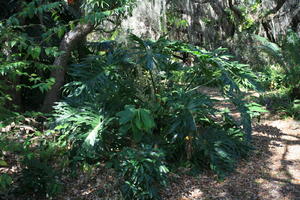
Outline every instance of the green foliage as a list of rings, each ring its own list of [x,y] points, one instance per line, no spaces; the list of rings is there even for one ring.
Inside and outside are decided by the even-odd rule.
[[[300,60],[298,52],[300,51],[300,38],[298,34],[294,32],[290,31],[289,30],[287,34],[283,39],[282,46],[284,60],[286,63],[286,67],[284,68],[286,72],[286,78],[285,80],[286,84],[290,84],[294,88],[299,88],[300,86]]]
[[[264,71],[259,74],[261,82],[263,87],[270,90],[277,90],[281,88],[284,84],[285,75],[284,70],[283,70],[278,67],[277,68],[273,66],[269,66],[265,67]]]
[[[283,117],[291,117],[295,119],[299,119],[300,116],[299,111],[300,111],[299,104],[299,100],[297,99],[293,100],[291,97],[291,89],[282,88],[278,90],[277,90],[264,94],[261,95],[257,100],[257,102],[261,104],[266,106],[267,110],[268,110],[273,114],[278,113]]]
[[[288,108],[289,109],[284,110],[287,112],[288,116],[292,116],[294,119],[299,120],[300,118],[300,100],[298,99],[297,99],[293,101]]]
[[[197,165],[201,167],[208,167],[220,176],[218,178],[222,178],[226,175],[233,170],[238,160],[245,157],[249,153],[250,148],[245,139],[244,134],[241,130],[231,128],[227,130],[218,129],[214,128],[209,128],[199,135],[194,138],[193,147],[195,150],[192,156],[192,161]]]
[[[5,174],[0,175],[0,195],[3,194],[5,194],[8,189],[12,183],[13,181],[11,177],[12,176],[8,176],[10,175],[3,173]],[[1,164],[0,166],[2,166]]]
[[[300,99],[300,94],[299,90],[300,86],[300,61],[299,57],[300,45],[300,38],[298,34],[294,32],[289,30],[286,35],[281,36],[280,41],[276,44],[269,41],[265,38],[258,36],[255,38],[262,44],[260,48],[269,55],[270,59],[277,64],[277,67],[268,67],[262,74],[263,83],[270,89],[275,90],[275,94],[267,95],[262,97],[267,105],[272,112],[277,111],[281,112],[285,115],[295,118],[299,118],[299,109],[297,99]]]
[[[260,117],[261,113],[264,113],[269,112],[267,110],[263,108],[263,106],[257,103],[254,102],[246,104],[247,109],[248,107],[248,112],[251,118]]]
[[[116,163],[115,167],[120,176],[124,182],[120,183],[122,184],[121,188],[124,199],[128,200],[135,199],[140,200],[161,199],[158,192],[160,187],[166,186],[167,180],[167,176],[166,176],[169,171],[164,162],[164,153],[159,149],[153,149],[146,146],[141,149],[124,148],[122,152],[117,153],[113,161]]]
[[[53,133],[58,132],[65,133],[62,135],[57,135],[57,139],[62,146],[66,145],[66,142],[72,144],[73,150],[71,153],[74,157],[74,161],[80,161],[86,158],[91,158],[95,159],[104,156],[103,152],[105,147],[103,143],[103,139],[107,125],[110,119],[104,119],[103,113],[94,109],[94,110],[89,107],[81,108],[72,107],[68,104],[64,103],[61,103],[56,106],[57,113],[53,115],[57,117],[55,123],[58,126],[55,126]]]
[[[57,103],[53,117],[50,123],[51,129],[47,133],[53,141],[46,145],[69,150],[63,154],[69,158],[68,163],[75,167],[83,163],[93,164],[103,160],[109,160],[113,157],[114,167],[124,179],[123,196],[128,199],[159,199],[158,187],[166,183],[166,175],[168,171],[163,161],[166,157],[168,163],[176,165],[183,163],[204,169],[211,169],[221,177],[233,170],[237,161],[245,156],[251,139],[251,117],[261,111],[258,105],[246,105],[240,88],[257,89],[254,73],[247,66],[232,60],[231,56],[227,55],[225,49],[218,49],[212,52],[187,44],[162,38],[156,41],[142,39],[132,34],[125,45],[114,42],[113,49],[105,55],[100,49],[93,48],[94,55],[90,55],[69,66],[68,77],[69,82],[63,87],[63,100]],[[55,196],[62,189],[58,181],[56,169],[51,169],[51,159],[47,159],[38,151],[32,156],[26,154],[24,161],[23,182],[25,192],[35,191],[43,195]],[[223,119],[216,120],[216,116],[222,112],[214,108],[215,100],[199,91],[200,85],[211,85],[220,86],[222,94],[240,110],[242,118],[240,123],[235,122],[228,114],[223,113]],[[29,57],[37,60],[38,48],[30,47]],[[45,53],[53,56],[58,53],[55,48],[47,47]],[[23,149],[26,153],[31,148],[30,138]],[[183,54],[194,63],[190,64],[184,60]]]
[[[9,170],[10,174],[9,173],[10,178],[5,175],[1,178],[0,195],[8,195],[15,194],[35,198],[51,198],[62,191],[62,185],[60,182],[58,171],[65,161],[67,162],[61,147],[57,145],[55,141],[51,140],[52,136],[46,134],[40,129],[44,128],[36,121],[44,116],[40,113],[34,112],[27,112],[22,115],[18,113],[17,115],[3,122],[3,128],[0,133],[0,167],[6,167],[8,168],[17,167],[16,171]],[[6,152],[6,156],[4,158],[9,162],[7,163],[2,160],[2,152]],[[14,180],[9,184],[12,179]]]
[[[45,15],[45,19],[50,21],[53,20],[49,14],[61,6],[61,2],[43,2],[46,4],[42,4],[42,1],[36,0],[26,3],[19,4],[18,12],[13,14],[6,20],[0,21],[0,76],[5,76],[0,83],[0,93],[5,93],[7,97],[0,100],[2,105],[10,105],[14,97],[11,95],[12,91],[19,92],[23,90],[29,93],[32,92],[39,93],[38,90],[42,93],[50,89],[54,82],[54,80],[43,75],[53,68],[50,63],[51,63],[55,52],[47,51],[47,57],[44,55],[45,49],[55,46],[54,42],[45,40],[49,37],[45,35],[50,24],[27,24],[26,21],[36,20],[33,18],[39,15]],[[27,97],[29,101],[37,101],[38,98]],[[12,106],[8,109],[16,110]],[[25,104],[29,102],[23,101]]]
[[[218,161],[207,159],[211,155],[203,153],[199,155],[199,159],[207,160],[208,165],[212,165],[211,169],[221,176],[232,169],[234,165],[241,156],[237,156],[235,152],[246,151],[241,144],[249,145],[251,137],[251,116],[256,115],[262,111],[258,104],[248,105],[242,100],[243,96],[239,88],[257,88],[254,80],[255,76],[249,69],[247,65],[243,65],[231,60],[230,56],[226,55],[224,49],[219,49],[213,52],[206,51],[190,45],[175,41],[169,41],[163,38],[157,41],[143,40],[132,34],[127,47],[117,43],[114,51],[109,54],[88,57],[81,62],[71,66],[69,75],[75,80],[65,85],[65,99],[56,106],[55,123],[61,139],[68,138],[67,143],[71,143],[72,151],[77,152],[72,160],[91,159],[96,161],[102,158],[109,159],[109,155],[130,148],[136,151],[144,145],[157,146],[165,151],[169,162],[190,162],[195,164],[198,162],[192,162],[192,157],[197,151],[204,139],[200,136],[205,129],[213,128],[213,133],[225,134],[224,147],[234,149],[229,155],[235,155],[231,161],[220,157],[217,151],[215,156]],[[209,97],[199,92],[199,86],[212,77],[215,77],[216,85],[222,86],[222,91],[225,97],[235,104],[240,111],[242,116],[241,125],[235,122],[227,116],[223,121],[215,121],[215,117],[218,112],[213,106],[215,102]],[[181,53],[185,53],[194,59],[194,66],[188,66],[179,59]],[[192,148],[196,139],[199,144],[196,148]],[[88,149],[85,144],[87,140],[92,144]],[[230,128],[239,130],[238,134],[234,132]],[[226,129],[221,128],[223,125]]]
[[[300,70],[299,65],[300,67],[300,61],[298,53],[296,53],[300,51],[300,39],[297,33],[292,31],[288,31],[286,35],[282,36],[280,43],[280,46],[267,40],[268,39],[258,36],[254,37],[262,44],[260,48],[269,55],[271,59],[280,65],[284,73],[283,75],[280,74],[280,70],[277,70],[279,75],[282,80],[282,86],[286,87],[299,88],[300,86]]]
[[[36,194],[41,197],[51,197],[61,192],[62,190],[62,185],[59,179],[58,178],[58,174],[46,160],[42,160],[33,156],[30,156],[30,154],[28,154],[23,161],[24,168],[22,172],[21,184],[21,188],[22,192],[26,192],[28,194]]]
[[[181,18],[181,17],[178,13],[173,11],[169,9],[169,11],[167,13],[167,24],[169,27],[173,27],[177,29],[176,30],[180,29],[181,28],[185,28],[189,26],[187,25],[189,25],[187,20]]]
[[[47,156],[52,147],[68,149],[65,153],[73,166],[84,163],[92,164],[102,160],[108,160],[113,157],[114,167],[124,179],[123,196],[127,199],[159,199],[158,187],[166,184],[168,170],[164,162],[165,156],[170,164],[182,162],[198,166],[202,169],[209,168],[221,177],[233,169],[236,162],[245,155],[251,138],[251,114],[260,112],[245,104],[240,88],[257,89],[254,75],[247,65],[240,64],[226,54],[226,49],[219,48],[211,52],[198,47],[177,41],[170,41],[164,38],[155,41],[142,39],[134,35],[130,35],[127,43],[123,44],[112,41],[107,53],[101,52],[101,43],[87,45],[91,54],[84,58],[78,56],[76,51],[72,52],[71,64],[68,69],[68,81],[63,89],[63,98],[55,107],[51,127],[47,134],[54,141],[44,148],[39,147],[46,155],[41,152],[28,153],[32,144],[28,138],[21,148],[24,152],[22,186],[25,192],[39,193],[43,196],[53,196],[62,190],[57,178],[58,174],[51,166],[51,159]],[[14,83],[15,87],[27,89],[38,89],[42,92],[47,91],[55,81],[46,75],[52,68],[53,60],[62,53],[57,49],[60,40],[65,33],[73,29],[79,23],[91,23],[96,26],[113,21],[113,25],[118,25],[121,19],[131,12],[135,0],[85,0],[81,5],[67,6],[64,1],[46,1],[34,0],[21,6],[20,11],[1,24],[0,73],[11,78],[7,79]],[[241,124],[237,123],[224,113],[224,120],[216,120],[216,115],[221,112],[213,108],[215,101],[198,90],[203,85],[219,86],[223,95],[236,105],[242,116]],[[39,15],[43,15],[43,22],[38,25],[24,24],[21,18],[41,20]],[[168,22],[179,27],[187,26],[185,21],[176,22],[176,16]],[[0,92],[5,94],[9,83],[1,82]],[[63,19],[66,11],[71,11],[71,19]],[[10,96],[5,96],[0,104],[3,108]],[[36,28],[37,35],[29,33],[30,28]],[[16,80],[22,76],[22,83]],[[211,130],[209,134],[205,130]]]
[[[218,76],[219,83],[222,87],[222,93],[231,100],[231,101],[237,108],[241,114],[242,118],[241,122],[247,138],[249,142],[251,139],[251,119],[244,101],[242,100],[243,96],[240,89],[241,87],[259,90],[259,86],[256,80],[255,81],[255,76],[251,70],[247,69],[248,65],[242,65],[230,60],[230,56],[224,54],[224,49],[218,49],[212,53],[197,49],[186,50],[196,56],[200,61],[200,63],[208,64],[209,67],[214,67],[217,69],[213,71],[219,71]]]
[[[39,97],[35,98],[30,95],[38,90],[42,93],[49,90],[56,80],[48,78],[48,74],[54,67],[51,65],[56,57],[63,53],[58,50],[59,45],[59,41],[64,35],[67,32],[74,28],[79,23],[92,23],[96,26],[103,23],[107,20],[118,26],[121,20],[127,16],[132,10],[135,0],[116,0],[112,1],[102,0],[94,0],[76,1],[76,5],[70,7],[65,1],[57,0],[33,0],[35,1],[24,2],[20,3],[16,13],[12,13],[7,19],[0,22],[0,76],[6,76],[5,81],[0,81],[0,94],[12,91],[24,89],[28,95],[25,103],[32,102],[39,105],[34,108],[36,110],[43,99]],[[2,110],[4,104],[8,104],[13,97],[6,95],[1,95],[0,104]]]
[[[18,130],[10,130],[0,136],[1,150],[20,155],[22,169],[20,180],[16,180],[22,192],[37,198],[52,198],[62,190],[58,172],[61,166],[65,167],[69,165],[76,167],[81,164],[84,171],[91,171],[92,165],[100,161],[108,161],[120,175],[122,195],[126,199],[160,199],[158,188],[167,184],[168,167],[184,165],[202,170],[209,169],[222,178],[232,172],[239,160],[246,157],[250,149],[251,139],[251,120],[266,111],[258,103],[246,103],[241,89],[259,89],[255,74],[251,71],[250,66],[239,63],[222,48],[210,51],[178,41],[170,41],[163,37],[157,40],[144,40],[135,35],[130,35],[125,44],[111,41],[88,43],[86,58],[80,55],[79,49],[72,50],[66,82],[63,88],[63,98],[55,107],[51,122],[49,122],[50,130],[44,131],[44,127],[29,133]],[[21,114],[10,110],[18,110],[12,105],[14,98],[12,93],[21,92],[26,101],[38,108],[40,94],[49,90],[56,81],[52,78],[48,78],[51,70],[58,66],[52,66],[53,60],[64,52],[59,51],[60,41],[67,32],[74,30],[79,23],[89,23],[106,35],[101,28],[109,24],[117,27],[123,19],[131,13],[136,0],[92,0],[76,1],[72,6],[61,0],[35,0],[21,3],[16,11],[0,23],[0,129],[13,122],[26,124],[24,118],[45,118],[38,113]],[[292,91],[300,87],[299,76],[299,37],[290,31],[279,46],[259,37],[263,45],[262,49],[272,54],[280,65],[284,66],[282,72],[272,68],[262,74],[263,84],[272,89],[292,85]],[[238,109],[242,118],[238,123],[231,117],[229,111],[219,111],[213,107],[217,101],[202,93],[200,89],[205,85],[219,87],[223,96]],[[255,24],[254,20],[248,16],[251,12],[255,12],[262,3],[259,1],[246,1],[250,7],[233,7],[241,13],[240,20],[232,8],[229,15],[240,31],[252,28]],[[167,23],[171,27],[185,29],[189,22],[180,19],[181,15],[171,11],[168,15]],[[296,97],[288,99],[289,103],[281,109],[295,117],[299,116],[300,104]],[[3,174],[0,177],[0,194],[6,193],[13,182],[13,175]],[[216,23],[207,18],[202,20],[211,26]],[[0,167],[8,165],[1,156]]]
[[[137,143],[144,142],[145,136],[144,134],[151,134],[152,130],[155,126],[154,120],[149,110],[143,109],[136,109],[131,105],[127,105],[129,106],[125,106],[125,110],[118,113],[117,114],[118,117],[120,117],[119,121],[120,125],[120,133],[123,135],[127,134],[127,132],[132,132],[132,136],[133,140]]]
[[[108,17],[113,15],[122,16],[129,14],[132,10],[135,4],[135,0],[112,0],[114,1],[106,0],[85,0],[81,5],[83,9],[86,16],[85,19],[86,19],[91,22],[98,22],[98,23],[104,19],[102,18]]]

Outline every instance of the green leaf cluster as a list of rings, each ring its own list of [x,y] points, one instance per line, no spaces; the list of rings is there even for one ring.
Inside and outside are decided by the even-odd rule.
[[[124,182],[120,183],[122,184],[121,189],[124,199],[129,200],[133,199],[140,200],[160,199],[158,187],[161,186],[161,187],[166,186],[167,182],[167,174],[169,171],[164,162],[164,153],[159,149],[153,149],[146,146],[141,149],[126,148],[121,152],[113,159],[113,163],[116,163],[114,167]]]
[[[149,110],[143,109],[136,109],[131,105],[127,105],[126,107],[125,105],[125,110],[120,112],[116,114],[119,118],[120,128],[120,132],[122,132],[122,134],[127,134],[127,132],[131,131],[133,135],[133,140],[138,143],[142,141],[144,134],[151,134],[154,127],[155,127],[155,123],[153,118]]]
[[[212,52],[178,41],[171,41],[161,37],[158,41],[144,40],[132,34],[126,44],[114,43],[113,50],[105,54],[93,47],[94,54],[70,66],[69,76],[73,79],[64,86],[64,98],[55,108],[54,120],[60,140],[68,142],[72,151],[73,160],[79,161],[96,162],[104,159],[112,161],[112,154],[115,168],[124,176],[126,189],[123,193],[126,198],[149,199],[159,199],[154,194],[157,189],[155,183],[160,183],[156,176],[160,169],[156,162],[148,160],[148,153],[144,155],[144,151],[149,152],[163,151],[168,164],[174,166],[187,165],[202,169],[211,169],[221,177],[230,173],[238,161],[246,156],[250,149],[251,135],[251,117],[262,111],[258,105],[247,105],[242,92],[240,88],[258,89],[258,85],[254,79],[254,75],[247,65],[240,64],[227,55],[224,49],[218,49]],[[221,88],[220,91],[227,100],[234,104],[241,113],[241,123],[237,122],[227,113],[215,109],[214,104],[218,102],[200,91],[201,85],[210,85],[210,83]],[[194,64],[187,64],[183,58],[184,53]],[[222,119],[216,120],[220,114]],[[86,144],[90,144],[88,149]]]

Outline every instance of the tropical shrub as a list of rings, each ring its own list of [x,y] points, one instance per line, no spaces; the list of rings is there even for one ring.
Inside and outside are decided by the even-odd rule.
[[[277,90],[281,88],[284,84],[285,75],[284,70],[280,69],[282,68],[278,66],[274,66],[270,65],[272,66],[266,66],[263,71],[258,73],[261,81],[261,85],[267,90]]]
[[[6,174],[0,175],[0,195],[6,192],[12,183],[20,184],[22,192],[37,198],[51,198],[63,190],[59,180],[60,165],[86,168],[98,162],[108,162],[120,174],[122,195],[126,199],[159,199],[159,187],[166,185],[168,170],[182,165],[203,170],[210,169],[221,178],[233,171],[238,161],[247,156],[251,146],[251,119],[266,111],[258,104],[245,102],[242,89],[257,89],[256,76],[247,65],[239,63],[222,48],[210,51],[179,41],[171,41],[163,37],[157,40],[145,40],[135,35],[129,35],[125,42],[117,41],[103,41],[85,42],[86,35],[94,31],[99,31],[100,38],[108,32],[114,32],[122,20],[132,11],[135,0],[94,0],[82,1],[34,0],[32,1],[11,1],[2,5],[15,7],[10,11],[0,15],[4,19],[0,21],[0,129],[25,118],[22,114],[14,111],[27,110],[36,110],[41,106],[45,92],[54,92],[51,99],[47,93],[43,106],[51,110],[52,102],[60,98],[62,88],[62,97],[55,107],[50,122],[43,124],[44,120],[39,123],[43,126],[40,130],[32,129],[30,134],[25,131],[8,131],[0,136],[1,150],[18,154],[22,165],[21,179],[15,182],[14,177]],[[272,68],[262,75],[265,86],[272,89],[280,88],[282,84],[290,88],[290,104],[285,108],[287,113],[294,116],[299,115],[299,55],[299,36],[290,32],[282,41],[280,47],[262,39],[265,46],[277,55],[279,65],[288,66],[280,71]],[[230,111],[216,109],[214,105],[218,101],[200,91],[203,85],[218,87],[222,95],[237,108],[241,115],[241,120],[237,121],[230,116]],[[188,25],[186,20],[176,20],[181,16],[171,12],[169,16],[168,25],[183,29]],[[247,19],[246,23],[235,22],[241,30],[253,28],[254,22]],[[6,164],[1,154],[0,165]],[[37,118],[35,114],[29,114],[29,118]],[[104,30],[106,25],[113,30]],[[59,162],[52,164],[52,158]],[[44,131],[45,126],[51,130]],[[10,138],[17,138],[16,142]]]
[[[116,170],[119,174],[121,180],[124,180],[120,183],[121,185],[121,189],[124,199],[136,199],[140,200],[153,199],[160,199],[159,192],[159,187],[166,186],[167,180],[167,175],[168,171],[169,171],[164,162],[164,153],[159,149],[154,149],[148,146],[145,146],[140,149],[124,148],[122,152],[117,153],[113,160]]]
[[[128,136],[132,139],[134,143],[151,143],[151,137],[152,131],[155,126],[155,123],[153,118],[149,110],[143,109],[142,108],[136,109],[134,106],[130,105],[126,105],[125,110],[118,113],[116,114],[119,118],[120,128],[120,134],[125,136],[129,131],[131,135]]]
[[[300,38],[298,34],[290,30],[284,35],[282,35],[278,43],[273,43],[269,41],[265,38],[258,36],[254,37],[262,44],[259,47],[260,50],[268,55],[270,59],[273,63],[273,67],[266,67],[267,70],[261,73],[262,75],[262,81],[268,90],[269,88],[275,92],[262,96],[259,101],[266,105],[271,111],[276,112],[280,112],[285,116],[289,116],[294,118],[298,118],[299,114],[298,99],[300,99],[300,76],[299,72],[300,62],[299,58],[300,44]]]
[[[240,89],[257,89],[254,75],[248,66],[237,62],[221,48],[211,51],[207,51],[198,47],[178,41],[171,41],[163,37],[156,41],[143,39],[130,34],[126,42],[112,41],[106,53],[103,50],[103,41],[86,43],[85,53],[81,54],[80,49],[70,49],[70,62],[70,66],[62,66],[67,73],[61,101],[57,102],[49,126],[51,130],[44,132],[56,146],[64,150],[70,164],[76,166],[85,163],[92,164],[101,161],[119,160],[113,166],[124,179],[123,196],[128,199],[159,199],[158,187],[165,184],[167,171],[166,165],[184,163],[205,169],[209,168],[214,171],[221,177],[231,171],[238,160],[246,155],[247,148],[251,141],[251,110],[243,99],[243,94]],[[82,15],[78,16],[72,11],[77,5],[68,5],[63,1],[48,2],[44,5],[40,0],[22,4],[20,11],[7,20],[0,24],[1,31],[0,74],[9,78],[15,88],[22,88],[26,95],[33,93],[29,89],[38,89],[42,92],[48,91],[58,81],[48,77],[50,71],[59,73],[63,70],[50,64],[66,52],[57,49],[65,34],[76,32],[81,25],[94,25],[91,29],[105,22],[117,21],[131,10],[134,1],[128,0],[106,1],[85,1],[81,6]],[[61,190],[56,171],[50,168],[52,160],[44,159],[38,151],[30,157],[25,156],[22,184],[26,193],[33,191],[44,196],[53,196]],[[203,85],[219,86],[221,94],[237,107],[241,114],[241,122],[236,122],[227,114],[214,108],[216,101],[198,90]],[[27,24],[20,21],[22,17],[28,19],[37,19],[40,14],[44,14],[45,22],[37,36],[23,33],[29,31]],[[0,97],[0,109],[4,109],[11,95]],[[6,81],[0,83],[0,93],[5,94],[9,85]],[[27,143],[23,145],[27,155],[30,144],[30,138]],[[39,106],[41,102],[32,95],[33,100],[38,101],[35,105]],[[65,14],[72,19],[65,19]]]
[[[247,155],[251,139],[251,118],[259,112],[254,105],[246,105],[240,87],[256,89],[255,76],[247,66],[231,60],[223,48],[211,52],[177,41],[172,41],[162,38],[157,41],[143,40],[132,34],[126,44],[117,43],[113,51],[108,54],[94,55],[89,56],[80,62],[70,65],[69,77],[71,81],[64,86],[64,100],[58,103],[56,107],[53,122],[59,138],[69,143],[72,150],[71,159],[77,162],[84,160],[95,162],[102,160],[111,160],[111,155],[121,156],[119,165],[123,168],[115,167],[125,178],[125,188],[123,194],[129,198],[147,199],[158,198],[156,190],[158,185],[154,182],[160,183],[159,166],[159,157],[152,158],[150,152],[160,149],[165,152],[166,162],[176,164],[181,162],[212,170],[222,177],[232,171],[237,161]],[[209,77],[215,81],[215,85],[221,86],[221,93],[234,104],[241,113],[242,120],[239,124],[227,114],[214,109],[215,100],[199,91],[199,87],[206,84]],[[194,63],[189,65],[180,58],[182,53],[187,54]],[[221,114],[224,120],[216,120],[216,115]],[[138,166],[145,168],[143,174]],[[152,169],[146,169],[144,165],[149,165]],[[145,150],[145,146],[150,149]]]
[[[49,198],[54,196],[62,191],[62,184],[59,179],[59,175],[57,171],[45,160],[38,158],[34,157],[35,155],[31,156],[28,154],[23,161],[24,168],[22,172],[21,183],[20,188],[22,193],[29,194],[36,196],[40,198],[45,198],[45,197]]]
[[[7,168],[8,173],[0,177],[0,197],[6,199],[13,199],[19,196],[23,199],[34,199],[51,198],[62,191],[62,186],[59,171],[67,161],[65,156],[65,147],[61,148],[56,142],[52,140],[52,136],[42,132],[43,127],[37,120],[41,117],[41,113],[35,112],[27,112],[22,114],[17,113],[14,118],[10,118],[6,120],[0,130],[0,167]],[[14,170],[10,170],[14,167]]]
[[[247,156],[248,153],[251,148],[247,143],[244,138],[244,134],[240,130],[231,128],[227,130],[222,129],[212,128],[205,130],[202,134],[195,138],[193,146],[195,150],[192,156],[192,160],[196,165],[200,165],[200,167],[204,167],[209,168],[219,175],[220,179],[226,175],[233,170],[238,160]]]
[[[10,175],[9,177],[9,175],[5,173],[1,175],[0,178],[0,196],[3,195],[5,195],[7,192],[9,187],[12,183],[12,179]]]

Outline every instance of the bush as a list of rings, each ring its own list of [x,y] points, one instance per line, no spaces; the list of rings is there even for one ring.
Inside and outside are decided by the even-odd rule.
[[[115,159],[116,167],[115,165],[117,171],[123,180],[122,184],[121,189],[123,196],[126,200],[135,200],[160,199],[159,192],[159,188],[166,185],[167,181],[167,177],[168,169],[163,161],[164,161],[164,153],[158,149],[153,149],[149,147],[145,147],[140,149],[126,148],[121,152],[116,155]]]
[[[1,174],[0,177],[0,198],[2,194],[3,195],[5,196],[9,189],[9,187],[12,183],[13,181],[10,175],[9,175],[5,173],[3,174]]]
[[[272,66],[269,66],[265,67],[264,71],[259,73],[262,84],[265,87],[263,88],[270,90],[268,89],[274,90],[282,88],[282,87],[284,84],[285,74],[283,70],[278,66],[276,67]]]
[[[249,144],[245,141],[244,137],[244,133],[237,129],[222,130],[218,129],[211,128],[206,130],[200,135],[195,138],[193,142],[193,147],[194,151],[192,157],[192,162],[198,166],[202,168],[208,168],[215,172],[221,178],[227,175],[234,170],[234,168],[239,159],[246,157],[248,153],[251,148]]]
[[[52,197],[56,195],[62,191],[62,185],[58,178],[59,174],[58,173],[51,165],[51,164],[44,160],[42,160],[33,156],[34,157],[27,155],[23,161],[24,169],[22,170],[21,187],[22,192],[26,193],[27,194],[37,195],[37,196],[42,198],[47,197]]]
[[[269,110],[272,114],[276,113],[281,115],[281,117],[291,117],[295,119],[299,119],[300,115],[299,99],[293,99],[291,93],[292,93],[291,89],[285,88],[281,88],[281,89],[274,91],[261,95],[260,96],[257,100],[257,102],[261,104],[266,106],[267,110]]]
[[[71,65],[69,69],[70,79],[74,80],[64,86],[64,98],[55,108],[54,122],[56,132],[59,138],[65,141],[72,153],[71,159],[79,161],[89,160],[90,163],[108,159],[114,154],[120,161],[114,166],[124,178],[123,194],[128,199],[158,199],[157,186],[166,182],[164,176],[167,171],[162,161],[164,156],[158,149],[164,150],[168,163],[174,166],[181,163],[192,163],[203,168],[210,168],[221,176],[232,170],[236,162],[245,154],[239,151],[246,151],[251,139],[251,115],[256,117],[258,105],[247,105],[243,98],[240,88],[257,88],[254,80],[255,76],[247,66],[232,60],[226,53],[224,49],[220,49],[210,52],[191,45],[162,38],[157,41],[143,40],[132,34],[127,45],[120,44],[110,55],[96,55],[85,58],[81,63]],[[241,114],[240,125],[231,120],[225,119],[216,120],[216,116],[221,113],[214,106],[215,100],[197,90],[203,84],[220,85],[221,93],[233,103]],[[187,65],[181,58],[181,54],[185,54],[194,61],[193,65]],[[203,130],[211,130],[211,133],[202,135]],[[158,147],[155,150],[149,147]]]
[[[300,39],[299,35],[295,32],[288,30],[286,35],[282,35],[279,44],[273,43],[269,41],[265,38],[258,36],[255,37],[261,44],[260,49],[268,54],[272,61],[282,68],[274,69],[268,69],[265,74],[266,76],[270,76],[269,82],[274,84],[270,86],[275,88],[273,89],[286,88],[291,88],[294,94],[292,94],[293,98],[300,98],[300,94],[299,90],[300,86],[300,60],[299,56],[300,46]]]

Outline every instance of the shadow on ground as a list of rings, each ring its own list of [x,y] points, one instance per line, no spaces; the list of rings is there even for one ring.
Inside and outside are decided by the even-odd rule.
[[[300,169],[299,161],[300,155],[294,159],[290,158],[289,146],[294,145],[300,145],[300,137],[288,135],[278,128],[267,124],[258,124],[254,126],[253,144],[255,148],[247,160],[242,161],[237,168],[236,172],[233,173],[222,182],[218,182],[214,175],[206,173],[202,174],[197,177],[186,176],[174,177],[170,187],[165,192],[166,199],[194,200],[199,199],[223,199],[238,200],[236,199],[251,200],[257,199],[266,200],[277,200],[281,199],[296,200],[300,199],[300,179],[296,177],[298,172],[293,171],[293,167]],[[292,136],[293,140],[289,139]]]

